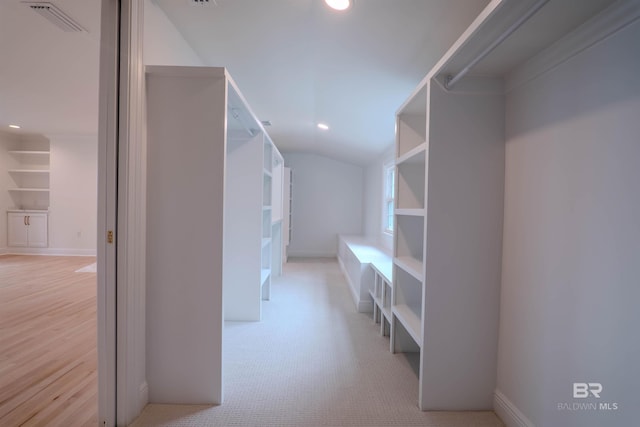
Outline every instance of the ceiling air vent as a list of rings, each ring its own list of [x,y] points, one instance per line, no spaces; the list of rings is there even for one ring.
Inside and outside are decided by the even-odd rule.
[[[216,0],[191,0],[191,3],[194,5],[204,6],[212,4],[217,5]]]
[[[266,127],[271,126],[272,126],[272,124],[270,120],[265,120],[261,121],[262,125]]]
[[[65,13],[52,3],[48,2],[22,2],[64,31],[69,32],[82,32],[86,30]]]

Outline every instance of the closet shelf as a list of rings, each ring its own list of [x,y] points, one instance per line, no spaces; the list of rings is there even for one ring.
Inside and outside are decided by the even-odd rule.
[[[425,216],[425,209],[402,209],[400,208],[395,210],[395,214],[399,216],[416,216],[421,217]]]
[[[20,192],[48,192],[51,191],[47,188],[11,188],[7,190],[9,191]]]
[[[375,304],[377,305],[384,316],[390,323],[391,319],[391,312],[386,306],[385,308],[383,300],[381,297],[377,297],[375,296],[375,292],[373,290],[369,290],[369,293],[374,301]]]
[[[271,271],[269,268],[263,268],[261,271],[261,286],[265,286],[264,285],[267,281],[268,277],[269,278]]]
[[[11,150],[8,152],[12,154],[25,155],[47,155],[47,156],[51,153],[48,151],[40,151],[30,150],[32,151],[26,150]]]
[[[423,282],[424,278],[422,262],[411,257],[407,256],[393,258],[394,262],[397,266],[405,271],[419,281]]]
[[[401,304],[392,306],[392,312],[404,327],[420,348],[422,348],[421,325],[421,320],[419,316],[415,314],[414,309],[405,304]]]
[[[50,171],[47,169],[11,169],[7,171],[10,173],[35,173],[35,174],[39,173],[44,174],[48,174]]]
[[[406,153],[397,158],[396,165],[407,164],[414,164],[425,163],[425,160],[427,145],[426,141],[416,147],[410,150]]]

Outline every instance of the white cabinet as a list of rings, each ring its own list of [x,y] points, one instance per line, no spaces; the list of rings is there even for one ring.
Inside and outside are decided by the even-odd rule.
[[[13,247],[23,247],[42,248],[48,246],[48,214],[39,212],[27,211],[16,211],[12,212],[8,212],[8,246]]]

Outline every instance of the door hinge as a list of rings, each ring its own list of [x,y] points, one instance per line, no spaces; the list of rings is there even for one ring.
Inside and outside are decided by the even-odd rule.
[[[108,230],[107,235],[107,243],[112,244],[113,242],[113,232],[112,230]]]

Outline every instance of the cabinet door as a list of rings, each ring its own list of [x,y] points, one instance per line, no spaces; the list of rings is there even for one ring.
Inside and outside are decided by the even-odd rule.
[[[26,220],[26,215],[19,213],[8,213],[8,238],[7,245],[13,247],[27,247],[28,245],[27,229]]]
[[[48,239],[47,214],[28,214],[28,243],[29,247],[48,247]]]

